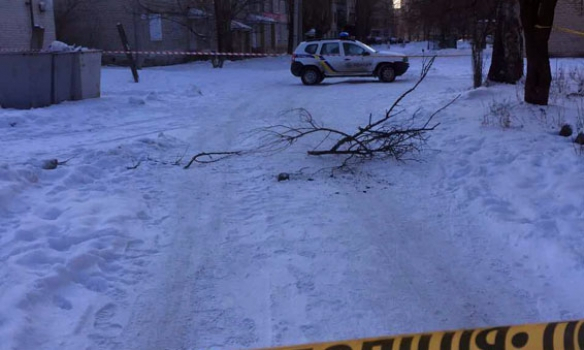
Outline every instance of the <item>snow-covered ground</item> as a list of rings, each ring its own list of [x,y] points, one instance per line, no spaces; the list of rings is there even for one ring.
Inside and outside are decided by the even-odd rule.
[[[414,84],[420,72],[421,59],[413,58],[408,73],[389,85],[370,79],[327,79],[321,86],[305,87],[289,73],[289,57],[228,62],[223,69],[212,69],[208,62],[141,70],[141,82],[135,85],[127,68],[103,68],[102,98],[25,111],[0,110],[0,339],[0,349],[217,349],[248,348],[436,330],[584,318],[584,158],[568,139],[556,135],[561,121],[575,124],[583,98],[565,96],[573,86],[555,88],[551,106],[541,108],[521,104],[521,86],[492,86],[471,90],[470,57],[438,58],[426,81],[403,104],[411,114],[420,108],[425,116],[460,94],[459,100],[435,118],[440,124],[418,162],[373,161],[353,168],[351,172],[330,172],[340,159],[308,157],[305,152],[313,145],[307,140],[284,152],[271,155],[246,155],[184,170],[179,165],[198,152],[249,149],[258,143],[248,132],[259,127],[296,121],[292,108],[304,108],[327,125],[349,131],[383,113],[399,95]],[[552,62],[565,69],[584,66],[584,60],[564,59]],[[41,169],[44,161],[55,158],[67,162],[52,170]],[[278,182],[275,177],[283,171],[291,174],[290,181]],[[415,54],[417,47],[391,48]]]

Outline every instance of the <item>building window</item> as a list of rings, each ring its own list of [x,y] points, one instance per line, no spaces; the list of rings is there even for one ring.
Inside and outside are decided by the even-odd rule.
[[[310,54],[314,54],[316,53],[318,48],[318,44],[309,44],[311,45],[307,45],[305,49],[305,52]]]
[[[321,55],[336,55],[340,54],[340,45],[337,43],[325,43],[321,49]]]
[[[363,55],[366,51],[366,50],[359,46],[354,44],[348,43],[343,43],[343,45],[345,56],[356,56]]]
[[[149,21],[149,25],[150,39],[152,41],[162,41],[162,22],[161,15],[159,14],[150,14],[148,17]]]

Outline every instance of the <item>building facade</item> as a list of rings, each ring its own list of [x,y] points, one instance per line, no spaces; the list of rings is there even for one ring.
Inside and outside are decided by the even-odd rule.
[[[251,40],[252,51],[262,53],[285,52],[287,48],[288,36],[288,11],[285,0],[262,0],[252,5],[243,21],[252,27]]]
[[[0,49],[18,49],[23,50],[45,48],[55,39],[55,26],[52,0],[30,0],[26,1],[4,0],[0,2]],[[33,40],[33,30],[37,33],[39,40]]]
[[[70,1],[64,0],[55,0],[57,9],[56,16],[59,39],[67,43],[110,51],[123,50],[116,24],[123,24],[132,50],[141,51],[168,51],[205,52],[217,50],[216,28],[213,1],[199,1],[198,7],[178,8],[175,0],[157,0],[154,5],[148,6],[146,1],[126,0],[98,0],[83,3],[71,12],[65,7]],[[233,52],[253,52],[264,53],[269,52],[280,52],[286,49],[287,39],[287,14],[284,0],[263,0],[255,2],[233,14],[231,24]],[[139,65],[159,65],[180,63],[193,59],[192,55],[160,55],[138,54],[137,59]],[[104,54],[104,63],[126,63],[125,55]]]
[[[54,0],[56,9],[56,22],[58,39],[68,44],[110,51],[123,50],[123,45],[120,38],[117,23],[122,24],[132,50],[141,51],[204,51],[214,49],[215,40],[209,28],[214,28],[212,14],[202,10],[199,12],[186,10],[182,16],[177,16],[174,9],[169,9],[168,13],[153,13],[148,9],[141,6],[135,0],[101,0],[84,2],[72,9],[66,8],[71,2],[64,0]],[[173,55],[153,55],[137,54],[136,58],[139,65],[158,65],[179,63],[187,61],[187,56]],[[123,64],[127,62],[124,54],[103,54],[103,61],[107,64]]]

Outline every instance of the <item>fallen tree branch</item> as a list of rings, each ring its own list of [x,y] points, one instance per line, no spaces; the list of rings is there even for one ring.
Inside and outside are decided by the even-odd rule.
[[[432,124],[433,118],[456,101],[461,96],[458,96],[431,114],[420,126],[417,122],[420,109],[413,113],[412,117],[404,121],[394,122],[395,116],[404,113],[404,108],[396,109],[405,98],[417,89],[427,76],[435,60],[435,56],[423,63],[421,75],[416,83],[397,98],[381,118],[374,120],[370,114],[366,126],[358,126],[356,132],[350,133],[327,127],[316,121],[307,110],[298,109],[300,125],[274,125],[259,130],[270,139],[259,147],[270,150],[288,148],[299,140],[311,136],[318,135],[322,137],[315,148],[306,153],[312,156],[335,155],[348,156],[343,163],[345,166],[351,159],[369,159],[380,156],[402,160],[407,153],[419,152],[427,140],[427,134],[438,127],[439,123]],[[328,142],[329,146],[324,146],[331,137],[333,142]],[[335,141],[334,136],[338,137]]]
[[[187,151],[188,153],[189,147],[186,147],[185,152],[172,164],[177,166],[179,165],[183,162],[182,161],[186,155]]]
[[[423,62],[420,76],[416,83],[397,98],[383,116],[376,120],[370,114],[366,126],[358,126],[356,131],[352,133],[328,127],[314,119],[312,115],[305,109],[295,109],[291,112],[298,112],[299,124],[294,125],[278,124],[254,130],[251,134],[260,135],[258,147],[244,153],[279,152],[291,146],[301,139],[312,137],[320,137],[316,147],[306,153],[311,156],[337,155],[345,156],[341,167],[346,167],[350,161],[370,159],[377,157],[389,157],[397,160],[412,159],[404,156],[414,152],[420,152],[428,139],[427,133],[435,130],[440,124],[433,122],[433,118],[456,101],[460,96],[456,97],[429,115],[422,123],[418,123],[421,108],[417,109],[408,120],[394,121],[396,116],[404,113],[405,109],[399,105],[405,98],[417,89],[427,76],[436,58],[435,56]],[[213,163],[235,155],[242,155],[245,151],[235,151],[231,152],[205,152],[195,155],[184,168],[188,169],[193,163]]]
[[[132,166],[129,166],[125,168],[128,170],[133,170],[137,169],[141,164],[142,162],[141,160],[137,162]]]
[[[194,162],[204,164],[217,162],[224,159],[234,156],[238,156],[243,154],[243,151],[233,151],[229,152],[203,152],[196,155],[192,157],[188,164],[184,166],[184,169],[189,169]],[[210,160],[199,160],[203,157],[208,157]],[[213,156],[222,156],[220,157],[213,160]]]

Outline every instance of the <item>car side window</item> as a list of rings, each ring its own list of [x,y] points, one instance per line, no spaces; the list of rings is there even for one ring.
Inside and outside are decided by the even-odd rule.
[[[316,53],[318,48],[318,44],[309,44],[311,45],[307,45],[304,51],[309,54],[314,54]]]
[[[340,47],[339,43],[324,43],[321,49],[321,55],[336,55],[340,54]]]
[[[357,45],[349,43],[343,43],[343,47],[344,49],[345,55],[352,56],[359,55],[363,55],[366,51],[365,49]]]

